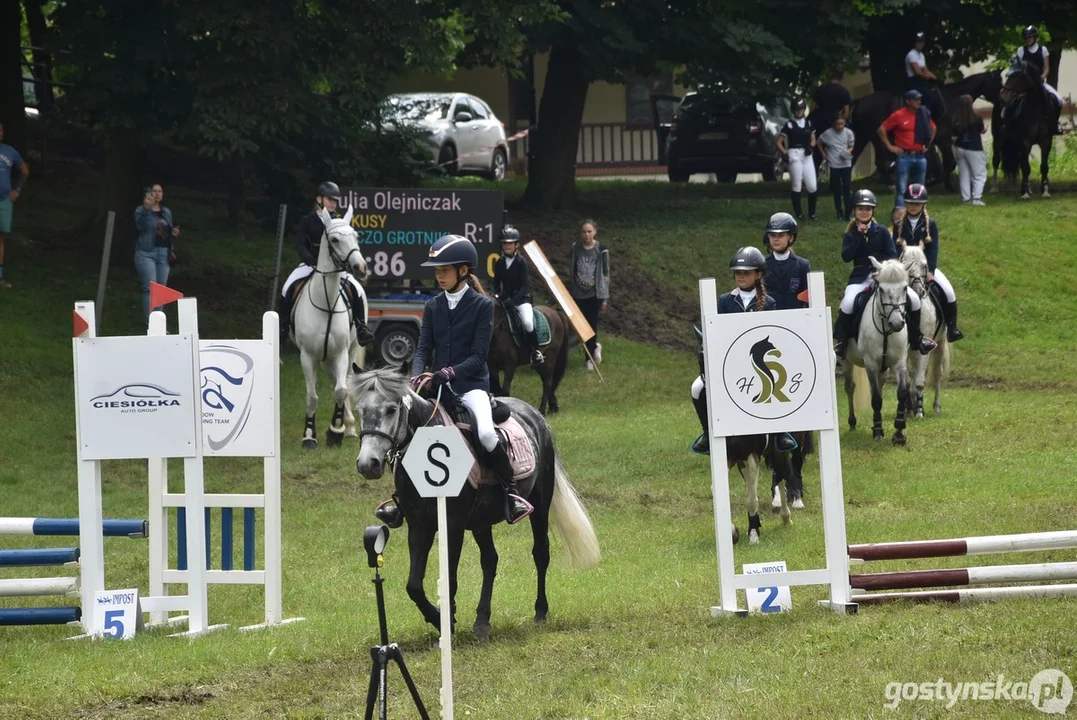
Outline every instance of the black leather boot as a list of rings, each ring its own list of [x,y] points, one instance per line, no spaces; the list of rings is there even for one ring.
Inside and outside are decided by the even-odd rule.
[[[395,492],[390,500],[382,502],[375,511],[375,516],[389,527],[394,529],[402,526],[404,518],[403,513],[399,506],[398,500]]]
[[[533,330],[527,333],[527,339],[530,351],[531,351],[531,361],[532,365],[539,365],[545,363],[545,358],[541,350],[536,330]]]
[[[921,318],[921,310],[916,310],[908,309],[906,323],[909,347],[918,351],[923,355],[927,355],[937,347],[937,345],[934,340],[922,334],[920,322]]]
[[[811,220],[816,220],[816,212],[818,193],[816,192],[810,192],[808,195],[808,213]]]
[[[709,442],[708,419],[707,400],[706,391],[704,390],[699,397],[692,400],[694,406],[702,428],[702,434],[692,447],[693,452],[703,454],[709,454]]]
[[[801,199],[801,192],[791,192],[790,195],[795,215],[797,219],[802,219],[803,215]]]
[[[947,340],[952,343],[963,339],[963,333],[957,328],[957,319],[958,315],[957,302],[946,303],[943,307],[944,318],[947,328]]]
[[[839,310],[839,312],[833,328],[834,348],[834,352],[839,359],[844,359],[846,354],[846,346],[852,317]]]
[[[516,523],[530,515],[534,509],[519,493],[513,477],[511,462],[503,445],[499,443],[494,449],[487,454],[489,465],[496,475],[503,488],[505,497],[505,514],[507,522],[511,525]]]
[[[355,326],[358,344],[364,346],[372,344],[375,340],[375,337],[364,320],[366,313],[365,301],[360,297],[357,291],[349,280],[344,283],[351,308]]]

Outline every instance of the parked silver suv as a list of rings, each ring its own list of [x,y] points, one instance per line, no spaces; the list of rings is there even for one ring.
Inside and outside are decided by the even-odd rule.
[[[476,96],[464,93],[409,93],[391,95],[386,100],[382,110],[384,119],[425,133],[430,143],[432,159],[449,174],[476,174],[498,181],[504,179],[508,165],[506,137],[503,125],[485,102]]]

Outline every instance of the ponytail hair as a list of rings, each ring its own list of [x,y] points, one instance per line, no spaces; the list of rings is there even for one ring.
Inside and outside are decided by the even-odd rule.
[[[756,297],[756,310],[761,311],[766,309],[766,305],[767,297],[764,279],[764,274],[761,272],[755,283]]]
[[[473,272],[469,270],[469,274],[465,277],[465,281],[473,290],[482,295],[488,295],[481,282]]]

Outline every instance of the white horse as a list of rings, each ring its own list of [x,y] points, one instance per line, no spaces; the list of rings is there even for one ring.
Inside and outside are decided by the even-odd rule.
[[[865,380],[870,382],[870,399],[873,412],[873,438],[877,440],[884,438],[881,413],[883,380],[887,369],[892,369],[897,379],[898,404],[893,441],[895,445],[905,445],[906,410],[909,403],[909,376],[907,368],[908,337],[905,322],[908,280],[907,273],[899,260],[890,260],[880,263],[872,256],[871,261],[875,269],[874,284],[855,338],[850,338],[842,365],[849,405],[849,429],[856,429],[856,408],[865,409]]]
[[[950,372],[951,353],[945,325],[938,315],[935,305],[928,293],[927,283],[928,263],[923,250],[918,246],[906,246],[900,258],[908,274],[909,286],[921,299],[921,328],[923,335],[935,340],[937,347],[930,355],[924,356],[914,349],[909,352],[914,361],[915,369],[913,373],[911,405],[915,417],[920,418],[924,417],[924,398],[926,382],[929,376],[934,386],[934,397],[933,412],[937,414],[941,412],[941,385]]]
[[[345,271],[360,279],[366,278],[367,266],[357,243],[357,233],[351,226],[352,210],[349,206],[344,219],[333,219],[324,208],[320,214],[326,229],[320,246],[315,271],[295,300],[292,338],[301,351],[301,362],[306,381],[306,420],[302,444],[305,449],[317,448],[315,415],[318,403],[317,388],[317,368],[322,366],[333,380],[335,411],[325,439],[329,447],[341,446],[344,436],[357,437],[355,421],[348,395],[348,376],[353,361],[360,367],[364,364],[365,350],[358,344],[350,312],[341,291],[341,281]]]

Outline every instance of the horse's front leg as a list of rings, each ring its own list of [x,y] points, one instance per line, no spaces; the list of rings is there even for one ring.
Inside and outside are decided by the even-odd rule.
[[[772,455],[773,472],[772,493],[772,501],[771,505],[773,514],[780,514],[784,523],[788,525],[791,521],[791,517],[789,501],[792,490],[792,470],[790,453],[781,453],[774,451]]]
[[[1049,190],[1049,183],[1048,179],[1049,169],[1049,157],[1051,146],[1050,142],[1046,146],[1041,144],[1041,165],[1040,169],[1041,173],[1041,196],[1046,199],[1051,197]]]
[[[881,412],[883,403],[882,386],[883,381],[881,372],[877,370],[868,370],[869,379],[871,391],[871,402],[873,414],[873,422],[872,433],[873,439],[878,440],[884,438],[885,434],[883,429],[882,416]]]
[[[542,398],[541,396],[539,411],[541,415],[545,416],[549,407],[553,393],[552,373],[548,370],[536,369],[536,371],[540,376],[542,383]]]
[[[301,361],[306,383],[306,416],[302,447],[306,449],[315,449],[317,446],[315,416],[318,403],[317,386],[317,370],[316,361],[308,353],[301,351]]]
[[[408,540],[410,555],[410,570],[406,588],[408,595],[416,605],[426,621],[440,631],[440,614],[437,607],[432,604],[425,595],[424,581],[429,555],[435,535],[433,530],[427,530],[409,523],[408,532]]]
[[[759,516],[758,487],[758,482],[760,471],[759,457],[753,453],[749,455],[745,463],[744,474],[746,493],[746,505],[748,516],[749,544],[756,544],[760,541],[761,521]]]
[[[482,639],[489,637],[491,630],[491,608],[492,594],[499,558],[493,539],[492,528],[488,527],[473,530],[472,534],[480,550],[480,563],[482,571],[482,585],[479,603],[476,610],[476,619],[472,630],[476,636]]]
[[[945,371],[945,361],[944,352],[948,349],[941,346],[929,356],[932,360],[932,370],[934,390],[934,396],[933,411],[935,415],[941,413],[941,388],[943,380],[943,375]]]
[[[914,349],[913,352],[916,356],[916,361],[910,409],[913,411],[914,417],[919,418],[924,418],[924,397],[925,391],[927,370],[930,356],[924,356]],[[930,338],[930,331],[924,334]]]
[[[327,432],[327,447],[341,447],[345,431],[345,415],[348,410],[348,395],[347,380],[349,353],[342,352],[335,357],[330,368],[331,374],[334,380],[334,411],[331,424]]]
[[[1021,187],[1021,199],[1030,199],[1030,182],[1029,178],[1031,173],[1031,167],[1028,155],[1028,152],[1025,152],[1022,157],[1020,164],[1022,178]]]
[[[450,609],[450,632],[455,633],[456,613],[456,603],[455,599],[458,585],[458,570],[466,528],[465,516],[461,516],[458,520],[449,519],[447,533],[449,576],[449,596],[448,600]]]
[[[897,380],[897,411],[895,421],[895,433],[892,440],[895,445],[903,446],[908,442],[905,434],[906,422],[906,412],[909,401],[909,376],[907,368],[904,364],[894,369]]]
[[[504,379],[502,383],[502,395],[507,396],[511,396],[511,388],[516,367],[510,360],[503,368]]]
[[[350,384],[348,381],[351,375],[351,370],[352,364],[360,368],[365,367],[365,352],[363,347],[353,343],[350,355],[351,360],[348,364],[345,380],[349,390],[346,394],[346,398],[344,408],[344,413],[345,437],[358,437],[355,416],[353,410],[357,398],[353,397],[350,391]]]
[[[851,363],[842,360],[841,365],[847,397],[849,410],[848,415],[848,423],[850,430],[855,430],[857,425],[854,403],[855,381],[853,375],[853,367]]]

